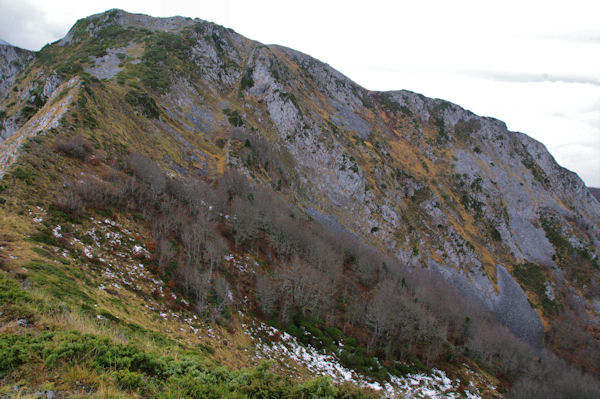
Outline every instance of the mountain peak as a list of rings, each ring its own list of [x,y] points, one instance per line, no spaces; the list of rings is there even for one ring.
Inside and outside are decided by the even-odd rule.
[[[201,21],[197,18],[195,19],[188,17],[177,16],[165,17],[156,17],[144,14],[131,13],[124,10],[115,8],[102,13],[97,14],[88,18],[100,17],[105,22],[112,22],[125,27],[129,26],[138,27],[143,27],[151,30],[176,31],[195,22]]]
[[[279,354],[303,354],[312,347],[340,363],[323,366],[332,380],[377,388],[384,397],[410,397],[403,375],[430,372],[447,382],[432,366],[468,377],[469,388],[510,386],[512,397],[550,396],[536,391],[551,384],[555,374],[566,375],[573,383],[556,397],[582,397],[576,390],[587,389],[567,362],[600,377],[600,295],[600,206],[577,176],[560,167],[541,143],[509,129],[503,122],[475,114],[455,104],[405,90],[382,92],[366,90],[332,67],[304,53],[278,45],[262,45],[214,23],[183,17],[158,18],[114,9],[79,20],[62,41],[44,47],[37,55],[0,45],[0,136],[0,177],[0,239],[0,288],[10,287],[8,304],[0,298],[0,325],[11,337],[0,336],[0,355],[24,338],[33,352],[17,364],[0,365],[4,386],[14,386],[31,368],[52,373],[28,382],[28,393],[66,367],[83,366],[120,386],[124,377],[146,382],[134,384],[140,395],[186,396],[171,385],[189,382],[163,371],[178,368],[195,379],[199,372],[160,358],[155,369],[132,364],[116,371],[113,365],[131,362],[74,357],[75,362],[47,362],[63,343],[74,339],[71,333],[51,337],[43,350],[23,332],[45,333],[50,310],[68,305],[76,319],[58,318],[57,333],[77,328],[99,335],[110,325],[132,343],[145,335],[166,354],[176,341],[200,356],[214,355],[236,367],[252,365],[258,359],[273,359],[286,374],[290,363],[301,367],[289,375],[301,376],[316,368]],[[52,306],[15,308],[12,298],[26,298],[32,293]],[[544,347],[566,360],[563,366],[539,350]],[[497,381],[466,368],[472,363]],[[444,382],[446,391],[462,385]],[[112,352],[132,357],[120,347]],[[296,397],[298,391],[273,396]],[[545,378],[533,382],[530,372]],[[268,320],[285,331],[266,326]]]
[[[64,45],[69,44],[80,35],[86,33],[92,36],[98,31],[104,27],[109,26],[119,26],[123,28],[129,28],[146,29],[150,31],[173,32],[179,32],[186,27],[199,22],[205,22],[197,18],[192,18],[179,16],[163,17],[156,17],[143,14],[131,13],[124,10],[115,8],[101,13],[95,14],[85,18],[78,20],[65,37],[59,41],[59,45]]]

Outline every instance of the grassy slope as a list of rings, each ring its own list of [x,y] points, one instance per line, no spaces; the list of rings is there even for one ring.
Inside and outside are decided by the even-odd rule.
[[[169,135],[147,135],[153,127],[143,116],[135,114],[122,101],[123,89],[109,82],[85,81],[79,96],[59,128],[28,140],[22,155],[2,181],[1,228],[3,284],[7,293],[2,302],[1,328],[3,353],[7,359],[2,368],[3,392],[9,392],[16,387],[22,395],[45,389],[61,392],[67,395],[128,396],[134,393],[142,396],[179,395],[172,392],[181,386],[181,369],[188,366],[215,379],[214,389],[222,393],[244,388],[246,380],[257,389],[281,391],[287,397],[305,386],[287,378],[265,387],[260,381],[279,378],[265,372],[264,366],[256,371],[232,371],[259,364],[253,342],[241,325],[248,322],[248,318],[235,315],[226,328],[199,320],[192,309],[178,294],[172,295],[168,278],[164,281],[152,272],[151,253],[136,248],[152,248],[148,224],[137,215],[115,209],[91,210],[79,218],[52,209],[62,181],[82,176],[107,176],[117,160],[129,151],[142,150],[157,158],[172,147],[171,159],[178,159],[178,148]],[[57,141],[65,135],[83,135],[93,146],[93,154],[84,161],[70,157],[57,150]],[[299,365],[290,367],[290,360],[284,358],[274,370],[294,375],[302,381],[310,381],[312,373]],[[317,380],[315,389],[330,389],[324,380]],[[344,385],[341,391],[369,395]],[[98,124],[90,127],[83,122],[87,115]],[[459,368],[451,372],[457,376],[465,371]],[[146,365],[155,358],[159,365]],[[204,140],[190,135],[188,140]],[[480,377],[465,376],[477,382]],[[483,377],[482,384],[487,385],[487,377]]]
[[[242,368],[258,364],[251,339],[240,326],[241,319],[235,316],[227,328],[201,321],[189,305],[171,292],[167,284],[150,271],[150,253],[143,249],[148,241],[148,226],[131,215],[113,210],[87,213],[85,218],[77,219],[51,208],[58,179],[81,172],[80,163],[51,151],[53,134],[29,142],[26,152],[11,173],[4,177],[0,215],[1,264],[0,291],[0,365],[2,392],[25,397],[37,391],[51,390],[67,396],[128,397],[132,395],[173,397],[188,396],[203,397],[247,394],[251,396],[269,394],[286,397],[319,392],[336,396],[338,391],[360,393],[350,387],[335,388],[325,379],[303,384],[269,373],[267,365],[248,371]],[[105,165],[97,164],[84,167],[86,173],[102,173]]]

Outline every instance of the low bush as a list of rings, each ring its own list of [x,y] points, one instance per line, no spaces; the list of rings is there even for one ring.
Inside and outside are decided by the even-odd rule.
[[[59,138],[56,142],[54,147],[55,151],[60,152],[66,155],[77,159],[84,160],[86,159],[88,155],[92,153],[93,149],[90,143],[81,136],[77,136],[73,137],[65,137]]]
[[[131,105],[138,110],[145,116],[152,119],[158,119],[160,115],[159,109],[154,99],[149,95],[145,92],[140,90],[130,90],[125,96],[125,100]]]
[[[237,110],[232,110],[227,108],[223,110],[223,112],[227,117],[228,120],[231,125],[235,127],[239,127],[243,125],[243,119],[242,117]]]
[[[30,170],[22,167],[18,167],[13,170],[12,175],[16,178],[20,180],[25,182],[28,186],[29,185],[33,184],[33,172]]]
[[[288,398],[294,397],[313,398],[373,398],[371,394],[363,392],[359,388],[344,386],[339,389],[328,378],[324,377],[298,384],[288,378],[276,375],[269,371],[269,363],[264,363],[251,370],[228,370],[200,357],[199,352],[182,352],[175,358],[145,351],[134,344],[117,344],[106,338],[72,331],[66,332],[51,331],[39,335],[25,334],[0,334],[0,372],[8,372],[26,363],[42,363],[50,370],[56,369],[65,363],[94,370],[101,375],[112,378],[121,389],[139,394],[144,397],[233,398],[249,397]]]

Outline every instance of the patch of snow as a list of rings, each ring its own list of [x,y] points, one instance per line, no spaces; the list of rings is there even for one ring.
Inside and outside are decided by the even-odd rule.
[[[143,250],[145,253],[145,249],[142,247],[138,245],[134,245],[133,249],[133,253],[136,254],[138,254],[142,252]]]
[[[335,382],[349,382],[360,387],[367,388],[380,392],[382,398],[429,398],[433,399],[444,398],[459,398],[464,397],[458,389],[461,381],[457,379],[453,381],[447,377],[444,371],[433,368],[431,375],[423,374],[411,374],[401,377],[389,374],[389,380],[382,384],[342,365],[334,354],[322,352],[311,346],[304,346],[298,342],[296,338],[287,333],[261,323],[257,329],[242,324],[243,327],[253,333],[258,332],[268,336],[270,342],[266,343],[259,339],[256,346],[258,351],[257,357],[280,361],[284,364],[290,364],[290,360],[317,375],[327,375]],[[481,399],[479,391],[474,385],[468,390],[463,391],[468,399]]]
[[[89,259],[93,258],[93,255],[91,251],[88,247],[84,246],[83,249],[85,256]]]
[[[57,238],[61,238],[62,236],[61,232],[60,234],[61,228],[61,226],[59,225],[52,230],[53,236]]]

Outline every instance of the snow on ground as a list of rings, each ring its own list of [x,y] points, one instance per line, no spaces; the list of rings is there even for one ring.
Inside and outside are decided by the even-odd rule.
[[[480,392],[471,382],[467,390],[460,391],[461,384],[459,379],[452,380],[441,370],[433,369],[431,375],[421,374],[410,374],[402,377],[389,375],[389,381],[376,381],[343,366],[333,354],[320,351],[313,347],[300,344],[295,337],[259,322],[254,322],[252,326],[242,324],[246,333],[250,335],[256,344],[256,357],[274,360],[294,368],[298,377],[298,366],[309,371],[313,374],[329,376],[334,382],[349,382],[361,387],[373,389],[380,392],[382,398],[456,398],[481,399]],[[114,221],[108,219],[100,220],[91,217],[92,228],[83,234],[89,236],[89,245],[74,237],[69,240],[71,247],[79,247],[88,259],[95,258],[104,264],[100,274],[102,281],[98,289],[106,292],[111,289],[126,289],[141,291],[140,284],[147,286],[161,297],[165,297],[163,282],[157,279],[137,258],[150,256],[150,252],[131,237],[131,233]],[[145,306],[149,311],[156,312],[162,319],[173,321],[180,319],[200,338],[196,315],[186,318],[161,305],[153,299],[149,299]],[[230,253],[223,258],[235,271],[242,274],[255,273],[258,263],[248,257],[239,260]],[[40,223],[47,212],[39,208],[28,213],[35,223]],[[221,343],[222,337],[209,326],[203,333],[207,336]],[[56,238],[63,238],[62,228],[59,224],[51,231]],[[62,255],[66,257],[70,250],[63,250]],[[261,336],[270,338],[266,341],[262,340]],[[98,320],[103,320],[103,316],[97,315]],[[105,257],[98,257],[97,253],[102,253]]]
[[[445,371],[433,368],[431,375],[422,374],[410,374],[402,377],[390,375],[389,381],[383,382],[374,381],[359,373],[343,366],[334,355],[320,351],[311,346],[305,346],[299,343],[296,338],[285,332],[280,331],[273,327],[257,323],[253,326],[243,325],[250,334],[256,341],[257,357],[278,361],[290,366],[290,360],[314,374],[328,376],[335,382],[349,382],[361,387],[370,388],[380,392],[382,398],[428,398],[432,399],[455,398],[481,399],[480,392],[476,387],[471,385],[468,389],[461,392],[461,383],[459,379],[452,380],[446,376]],[[266,343],[260,337],[261,335],[270,337]]]
[[[51,229],[53,237],[67,240],[69,249],[63,249],[60,254],[67,259],[72,252],[80,251],[89,262],[95,262],[100,268],[90,269],[94,273],[99,272],[97,276],[100,279],[98,289],[109,293],[113,290],[127,289],[134,292],[140,292],[145,288],[150,292],[154,292],[161,297],[166,297],[163,287],[163,282],[155,278],[154,274],[140,262],[150,257],[150,252],[134,239],[132,233],[115,221],[107,218],[103,219],[89,217],[90,224],[89,228],[80,230],[76,227],[71,228],[79,230],[77,234],[65,233],[64,226],[57,225]],[[40,223],[48,212],[39,206],[28,210],[28,214],[32,219],[34,223]],[[176,314],[165,308],[160,317],[172,319],[179,318]],[[155,299],[147,299],[155,308],[162,308]]]
[[[234,269],[238,272],[242,274],[255,273],[256,268],[259,266],[256,261],[247,256],[243,259],[234,257],[233,253],[224,256],[224,260]]]

